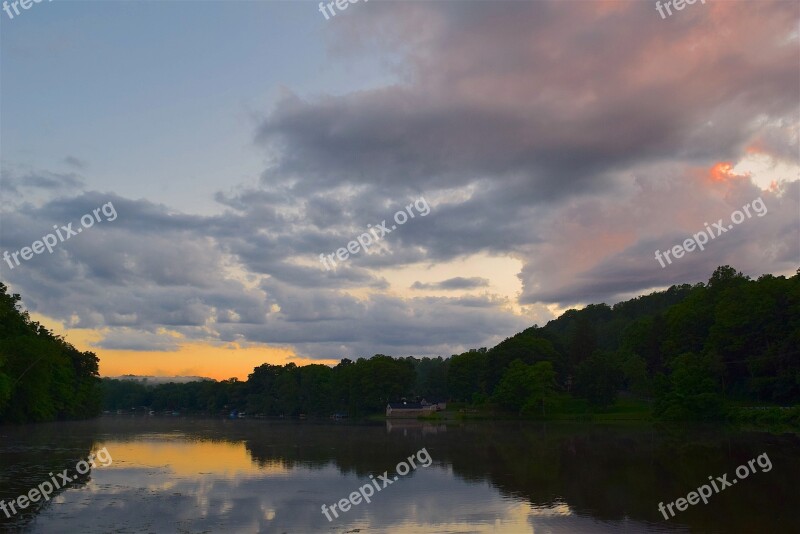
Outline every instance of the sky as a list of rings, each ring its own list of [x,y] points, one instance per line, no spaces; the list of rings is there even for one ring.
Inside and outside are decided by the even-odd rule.
[[[60,1],[35,3],[12,18],[0,11],[0,254],[0,278],[35,318],[76,346],[99,355],[101,375],[188,375],[244,379],[259,363],[331,363],[375,354],[445,356],[495,344],[534,324],[543,325],[567,309],[602,302],[610,304],[677,284],[706,282],[717,265],[730,265],[750,276],[795,274],[800,263],[800,4],[792,0],[706,0],[661,18],[652,1],[359,1],[326,20],[314,1]],[[714,237],[700,250],[684,241],[707,227]],[[33,245],[53,232],[51,251]],[[667,262],[655,252],[673,251]]]

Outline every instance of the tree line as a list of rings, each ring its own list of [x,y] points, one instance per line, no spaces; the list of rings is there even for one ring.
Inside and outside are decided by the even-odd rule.
[[[754,281],[728,265],[717,268],[707,283],[685,284],[615,304],[592,304],[580,310],[569,310],[543,327],[535,325],[490,348],[473,349],[447,358],[392,357],[379,354],[369,358],[343,359],[336,365],[262,364],[244,380],[229,379],[153,385],[128,380],[98,379],[98,359],[92,352],[81,352],[18,309],[19,295],[8,295],[6,286],[0,284],[0,423],[91,417],[105,410],[153,409],[220,415],[233,410],[267,416],[328,416],[337,412],[355,417],[383,412],[387,403],[403,399],[458,402],[522,415],[547,416],[578,400],[597,410],[612,406],[620,395],[648,402],[656,416],[665,419],[717,419],[725,417],[729,406],[755,404],[794,405],[800,400],[800,270],[792,277],[764,275]]]
[[[535,325],[490,349],[480,348],[446,358],[391,357],[379,354],[370,358],[342,359],[338,365],[260,365],[243,382],[235,379],[149,386],[140,382],[103,380],[104,407],[111,410],[141,407],[218,414],[232,409],[268,416],[327,416],[337,412],[357,416],[383,412],[387,402],[405,399],[450,400],[477,406],[492,406],[511,413],[544,415],[573,399],[583,399],[593,408],[611,407],[621,394],[648,401],[657,417],[678,420],[723,418],[730,404],[797,404],[800,397],[800,271],[791,277],[764,275],[753,281],[728,265],[717,268],[707,283],[685,284],[609,306],[597,303],[580,310],[570,310],[541,328]]]
[[[747,404],[798,404],[800,392],[800,270],[791,278],[764,275],[754,281],[728,265],[716,269],[707,284],[681,285],[610,306],[603,304],[568,311],[542,328],[533,327],[503,342],[489,351],[474,351],[451,358],[448,383],[450,396],[464,400],[507,399],[507,408],[521,409],[543,395],[532,376],[537,362],[549,362],[555,377],[554,391],[585,399],[591,406],[604,407],[612,405],[621,392],[652,401],[655,416],[664,419],[718,419],[724,417],[729,406]],[[509,380],[517,385],[521,394],[507,395]]]
[[[27,312],[21,311],[18,306],[19,294],[9,294],[6,286],[0,282],[0,423],[45,421],[59,419],[78,419],[96,416],[101,408],[101,395],[97,356],[90,352],[82,352],[37,322],[31,320]]]

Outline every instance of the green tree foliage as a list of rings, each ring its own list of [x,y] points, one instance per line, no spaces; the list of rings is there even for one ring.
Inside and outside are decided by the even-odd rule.
[[[519,360],[524,363],[531,364],[542,361],[550,362],[559,375],[563,376],[567,369],[567,360],[555,348],[552,342],[543,335],[536,325],[518,334],[505,340],[487,352],[487,359],[490,364],[486,366],[486,386],[488,390],[494,390],[505,370],[513,360]]]
[[[580,364],[577,368],[575,389],[577,394],[587,399],[592,406],[605,407],[612,405],[616,400],[619,389],[623,382],[623,373],[614,357],[610,353],[603,351],[596,351],[594,354]]]
[[[0,282],[0,422],[24,422],[93,417],[99,413],[101,401],[98,372],[98,359],[92,352],[81,352],[37,322],[31,321],[29,315],[18,308],[20,296],[16,294],[9,294],[6,286]]]
[[[591,321],[588,313],[585,310],[584,313],[576,313],[577,317],[572,335],[572,339],[570,344],[569,361],[571,367],[575,368],[581,365],[585,361],[589,359],[598,347],[596,330]]]
[[[724,404],[716,378],[719,374],[719,363],[709,356],[687,353],[673,359],[670,363],[671,372],[668,378],[662,379],[660,387],[661,391],[655,406],[655,414],[667,420],[684,420],[689,419],[712,420],[721,418],[725,413]]]
[[[647,371],[647,362],[640,356],[632,352],[626,351],[621,351],[616,354],[617,361],[622,374],[623,388],[640,397],[648,397],[651,391],[651,381]]]
[[[441,357],[433,358],[420,358],[408,357],[407,359],[412,363],[415,372],[414,395],[424,398],[438,400],[448,398],[448,393],[447,379],[449,364],[450,360]]]
[[[464,401],[470,400],[475,393],[487,394],[486,377],[488,366],[488,358],[485,349],[478,349],[450,357],[449,371],[447,379],[449,396],[455,400]]]
[[[103,379],[104,409],[112,411],[144,408],[159,411],[175,411],[221,415],[235,410],[252,414],[292,417],[302,415],[326,417],[335,412],[345,412],[354,415],[362,415],[384,411],[388,401],[398,400],[413,388],[415,377],[413,363],[408,359],[395,359],[380,354],[368,359],[362,358],[355,362],[344,360],[334,368],[318,364],[299,367],[294,362],[282,366],[265,364],[254,369],[245,383],[234,378],[219,382],[208,380],[180,384],[170,383],[151,386],[138,381]]]
[[[541,361],[529,366],[518,359],[512,362],[507,368],[494,392],[494,399],[501,407],[514,411],[520,411],[527,406],[541,407],[544,414],[546,400],[553,395],[555,384],[555,374],[552,363],[548,361]]]
[[[355,394],[359,396],[357,400],[358,413],[364,412],[371,413],[383,411],[389,401],[399,399],[410,390],[414,382],[414,373],[413,366],[408,360],[396,359],[383,355],[377,355],[369,359],[360,358],[355,364],[355,371],[356,383]]]

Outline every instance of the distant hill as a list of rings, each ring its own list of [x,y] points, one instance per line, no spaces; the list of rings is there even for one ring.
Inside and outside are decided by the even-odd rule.
[[[184,383],[206,381],[216,381],[210,378],[197,376],[161,376],[133,375],[129,374],[113,377],[103,377],[115,380],[125,380],[144,383],[144,384],[157,385],[171,383]]]

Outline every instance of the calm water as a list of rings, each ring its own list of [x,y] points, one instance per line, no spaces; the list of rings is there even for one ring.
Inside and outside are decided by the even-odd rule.
[[[77,462],[104,447],[114,461],[108,467],[96,467],[55,494],[43,507],[40,501],[9,519],[0,511],[0,528],[41,533],[224,532],[329,533],[517,533],[708,532],[785,533],[800,532],[800,441],[797,436],[726,432],[720,428],[658,429],[648,426],[477,422],[457,425],[422,424],[414,421],[365,425],[304,422],[235,421],[148,417],[109,417],[89,422],[59,423],[0,429],[0,499],[12,500],[66,469],[74,477]],[[672,502],[708,481],[708,475],[733,477],[736,467],[766,452],[773,466],[769,472],[758,472],[666,521],[657,509],[659,501]],[[320,508],[334,504],[387,470],[391,481],[397,464],[424,447],[432,459],[430,467],[418,467],[372,496],[372,503],[361,502],[329,523]]]

